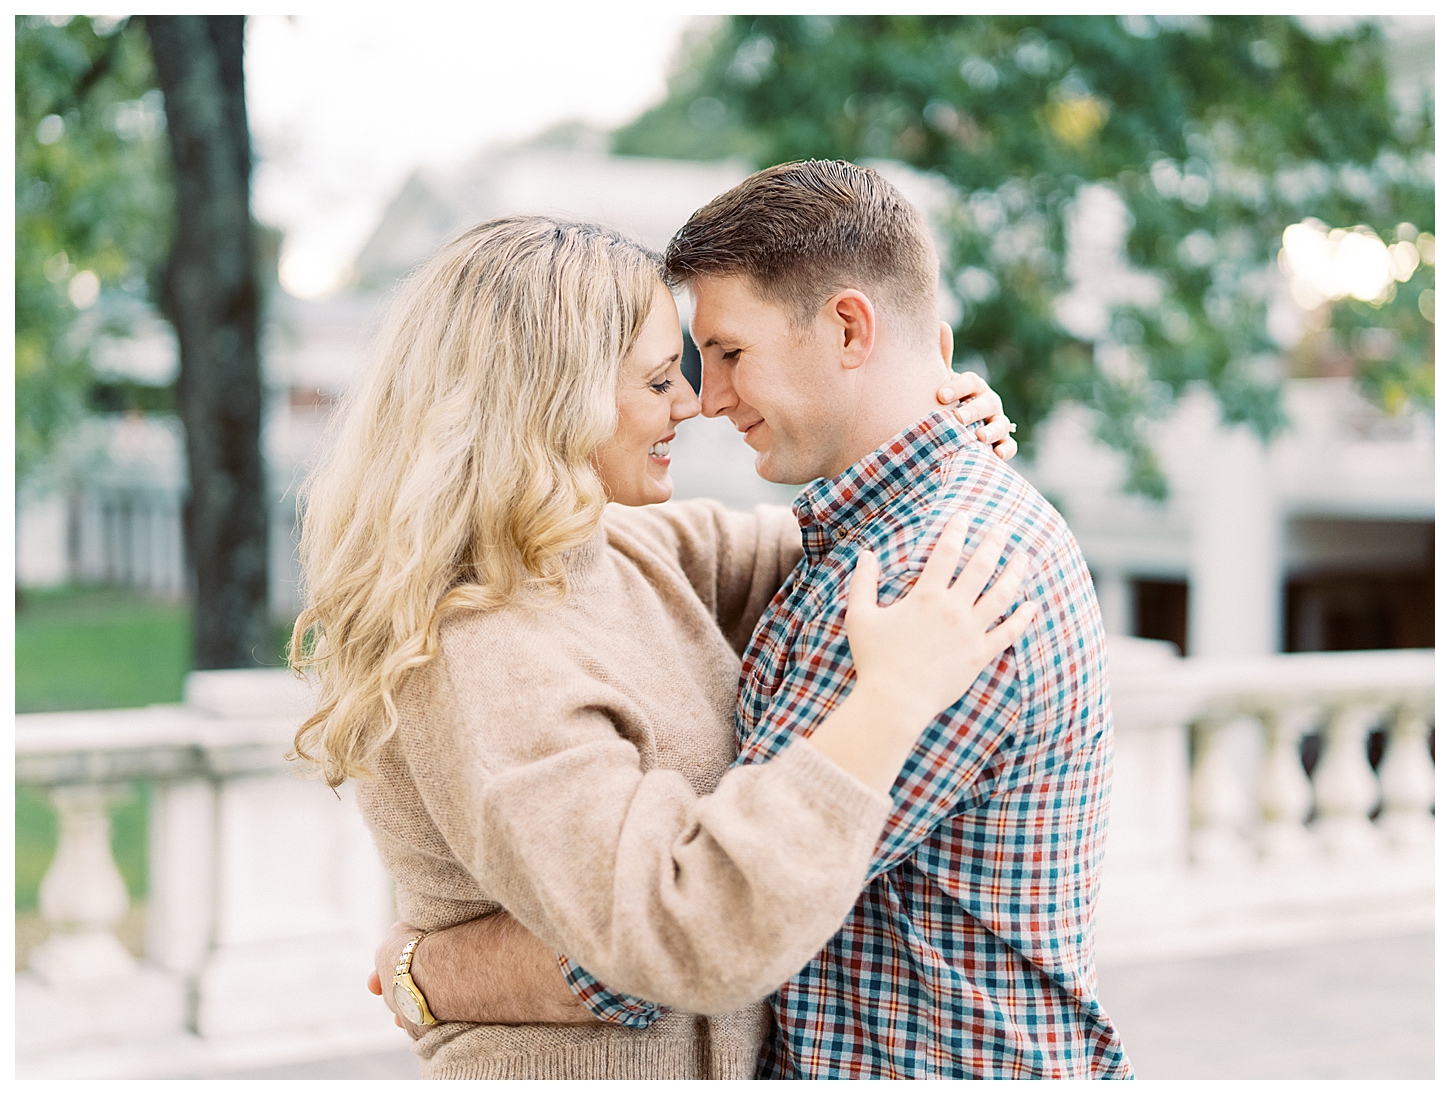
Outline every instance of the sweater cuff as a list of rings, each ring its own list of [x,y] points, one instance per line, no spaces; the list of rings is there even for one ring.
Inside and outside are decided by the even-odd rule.
[[[842,826],[858,826],[865,820],[875,819],[876,831],[873,838],[885,824],[893,808],[893,801],[890,796],[870,787],[839,765],[822,754],[806,738],[798,738],[766,765],[779,778],[791,780],[799,790],[801,799],[832,820],[839,820]]]

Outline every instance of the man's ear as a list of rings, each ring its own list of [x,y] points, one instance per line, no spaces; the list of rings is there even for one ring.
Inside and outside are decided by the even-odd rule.
[[[951,372],[952,366],[954,343],[952,328],[948,323],[942,321],[939,326],[939,336],[941,357],[946,368]]]
[[[878,333],[878,318],[871,300],[858,289],[845,289],[833,296],[824,307],[825,313],[838,330],[842,366],[848,369],[860,368],[870,358]]]

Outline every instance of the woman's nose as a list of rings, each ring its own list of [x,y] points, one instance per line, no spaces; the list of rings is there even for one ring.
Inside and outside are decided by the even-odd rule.
[[[679,422],[698,416],[701,411],[701,402],[688,383],[682,383],[682,391],[672,404],[671,413],[672,421]]]

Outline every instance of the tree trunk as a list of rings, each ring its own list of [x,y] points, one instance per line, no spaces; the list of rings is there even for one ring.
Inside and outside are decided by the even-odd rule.
[[[186,439],[191,488],[185,514],[187,548],[195,579],[193,662],[198,669],[256,666],[267,653],[267,519],[260,440],[259,292],[249,198],[251,155],[244,97],[243,60],[244,16],[148,16],[146,20],[159,85],[164,95],[176,197],[175,235],[162,280],[162,304],[178,334],[181,362],[177,393]]]

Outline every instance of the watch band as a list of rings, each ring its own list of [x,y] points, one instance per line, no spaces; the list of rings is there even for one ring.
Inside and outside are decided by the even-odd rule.
[[[412,978],[411,965],[417,946],[429,932],[420,932],[405,945],[396,965],[393,984],[394,1000],[405,1012],[403,1017],[418,1025],[434,1025],[439,1022],[432,1014],[422,993]],[[400,996],[400,991],[406,995]]]

